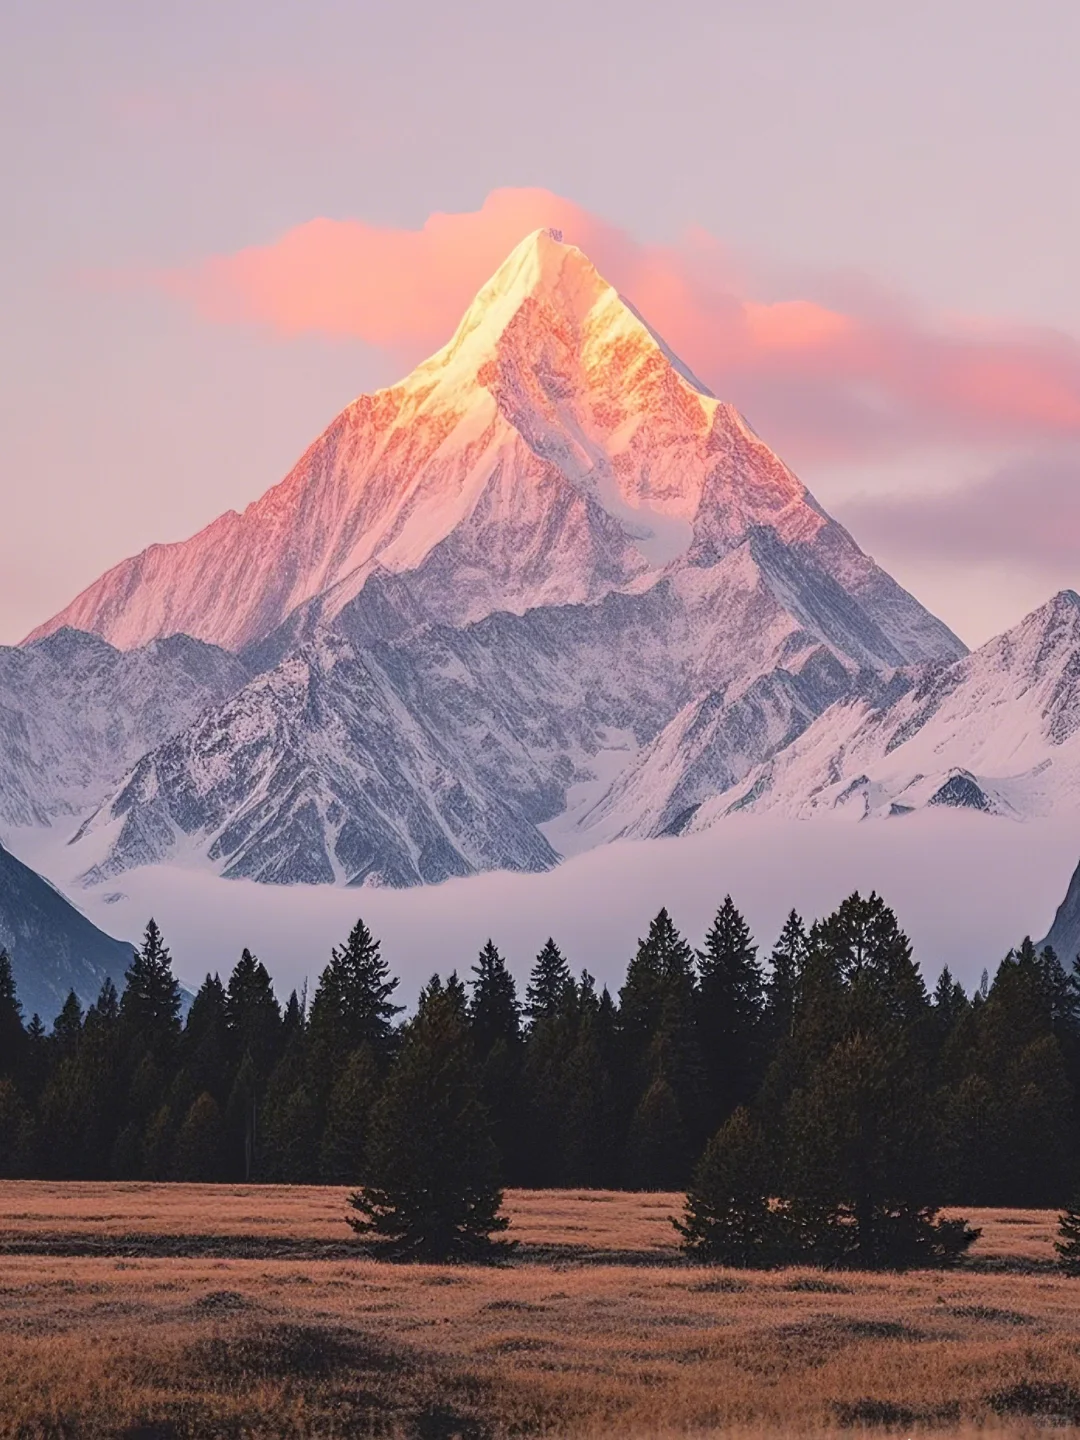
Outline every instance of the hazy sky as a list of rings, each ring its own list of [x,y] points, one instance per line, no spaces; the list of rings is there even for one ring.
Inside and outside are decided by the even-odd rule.
[[[327,321],[326,285],[348,287],[352,262],[380,294],[391,282],[430,287],[442,274],[441,230],[425,249],[409,238],[435,212],[478,212],[491,192],[532,187],[566,198],[568,214],[655,303],[710,381],[732,397],[873,554],[973,643],[1006,626],[1061,585],[1080,586],[1080,184],[1080,7],[1075,0],[694,0],[653,5],[550,0],[541,5],[185,0],[185,4],[4,0],[0,10],[0,165],[4,176],[0,255],[0,641],[13,642],[117,560],[153,541],[179,538],[264,491],[354,394],[395,378],[426,337],[415,324],[395,336],[358,301]],[[395,271],[371,229],[408,258]],[[447,305],[470,278],[468,265],[448,281]],[[317,217],[363,225],[300,230]],[[659,281],[676,277],[683,289],[678,305]]]

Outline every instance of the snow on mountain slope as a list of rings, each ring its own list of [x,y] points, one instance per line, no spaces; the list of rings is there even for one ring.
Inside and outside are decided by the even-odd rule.
[[[106,856],[86,878],[100,882],[135,866],[173,858],[179,840],[194,837],[208,861],[227,875],[273,882],[410,884],[437,881],[485,868],[544,869],[556,860],[545,839],[510,805],[471,784],[467,766],[454,767],[454,755],[438,736],[408,713],[381,672],[343,638],[325,634],[139,762],[114,799],[80,828],[75,841],[92,844],[102,830],[114,829]]]
[[[965,807],[1020,819],[1074,811],[1080,801],[1080,596],[1064,590],[1009,631],[957,662],[895,676],[885,694],[841,701],[825,711],[791,744],[752,772],[739,784],[701,806],[689,826],[702,829],[726,812],[741,809],[803,817],[829,813],[861,818],[870,815],[902,815],[925,806]]]
[[[76,623],[126,648],[179,629],[238,651],[250,681],[156,738],[79,831],[76,848],[91,883],[148,863],[180,860],[266,881],[408,885],[493,868],[544,870],[559,858],[542,831],[622,753],[625,764],[598,805],[576,818],[573,845],[682,827],[692,808],[743,778],[802,733],[825,707],[899,667],[960,657],[964,646],[860,551],[730,405],[713,398],[577,249],[540,231],[523,242],[480,293],[448,345],[399,385],[349,406],[282,483],[241,515],[224,516],[187,543],[153,548],[107,575],[44,628]]]
[[[176,636],[124,653],[95,636],[65,628],[22,648],[0,648],[0,823],[17,826],[47,824],[59,816],[78,814],[97,803],[143,753],[190,723],[203,709],[224,699],[245,684],[248,674],[234,655],[186,637]]]
[[[459,625],[498,611],[591,602],[614,589],[646,587],[673,561],[708,565],[743,541],[751,529],[769,528],[786,546],[804,548],[857,601],[907,662],[962,653],[960,642],[872,563],[730,406],[714,399],[576,248],[541,230],[525,239],[475,299],[450,343],[396,386],[359,399],[340,414],[284,481],[238,515],[230,511],[187,542],[155,546],[114,568],[29,638],[34,639],[65,625],[91,631],[124,649],[179,631],[234,650],[259,644],[306,606],[324,623],[338,614],[376,573],[409,574],[416,603],[429,618]]]

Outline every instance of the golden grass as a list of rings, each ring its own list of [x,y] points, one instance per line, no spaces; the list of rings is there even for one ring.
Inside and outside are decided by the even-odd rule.
[[[540,1434],[586,1440],[614,1437],[887,1433],[1035,1433],[1036,1425],[1080,1418],[1080,1286],[1052,1269],[1053,1216],[1045,1212],[975,1212],[985,1231],[969,1271],[896,1275],[829,1274],[807,1270],[743,1273],[680,1264],[668,1218],[679,1210],[680,1197],[602,1192],[512,1192],[507,1199],[522,1257],[500,1268],[393,1266],[353,1256],[340,1189],[0,1183],[0,1436],[305,1436],[382,1435],[434,1440]]]

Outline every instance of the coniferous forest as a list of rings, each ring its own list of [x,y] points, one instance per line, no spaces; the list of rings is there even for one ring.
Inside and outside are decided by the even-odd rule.
[[[808,929],[793,911],[766,957],[729,896],[696,950],[662,909],[633,954],[617,997],[574,970],[553,939],[537,957],[522,995],[494,943],[486,943],[467,975],[432,976],[409,1020],[395,998],[398,981],[362,921],[330,956],[309,1002],[295,993],[280,1007],[266,968],[245,949],[227,980],[208,974],[186,1014],[164,937],[151,920],[119,994],[109,981],[86,1013],[72,994],[50,1026],[22,1014],[6,957],[0,957],[0,1175],[14,1177],[360,1184],[358,1229],[380,1231],[380,1197],[428,1168],[473,1207],[452,1218],[453,1234],[483,1240],[495,1230],[502,1185],[689,1190],[681,1231],[688,1250],[733,1264],[806,1255],[839,1261],[949,1260],[971,1240],[962,1222],[934,1218],[942,1205],[1055,1206],[1069,1198],[1079,1177],[1080,971],[1025,940],[971,996],[944,970],[930,993],[894,914],[878,896],[854,896]]]

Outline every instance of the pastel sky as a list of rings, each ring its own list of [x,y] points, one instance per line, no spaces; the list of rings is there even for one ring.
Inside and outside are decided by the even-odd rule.
[[[394,378],[446,338],[471,294],[522,234],[540,224],[561,224],[714,389],[734,401],[862,544],[972,644],[996,633],[1064,584],[1080,588],[1080,229],[1075,138],[1080,134],[1080,4],[1061,0],[670,0],[662,5],[597,0],[399,5],[311,0],[185,0],[185,4],[6,0],[0,12],[0,153],[6,201],[0,235],[0,642],[13,643],[114,562],[154,541],[180,538],[274,484],[344,402]]]

